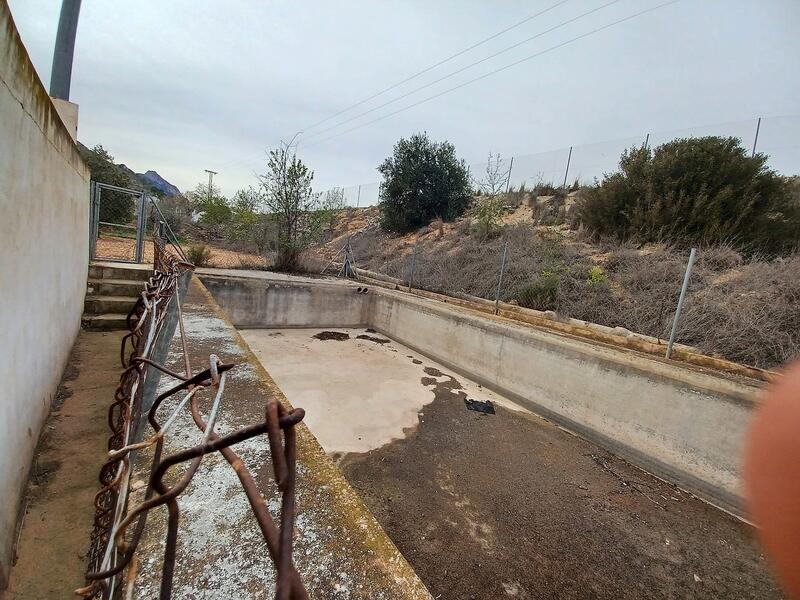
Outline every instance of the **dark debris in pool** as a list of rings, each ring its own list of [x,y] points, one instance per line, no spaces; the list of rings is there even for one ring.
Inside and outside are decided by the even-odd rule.
[[[359,339],[370,341],[381,345],[385,344],[390,343],[389,339],[363,334],[360,335],[356,336],[358,340]]]
[[[344,332],[326,331],[322,331],[312,336],[313,338],[325,341],[327,340],[340,341],[345,341],[351,338],[350,337],[349,334]]]

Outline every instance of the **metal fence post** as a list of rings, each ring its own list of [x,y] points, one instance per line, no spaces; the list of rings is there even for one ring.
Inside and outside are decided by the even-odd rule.
[[[90,189],[89,194],[90,198],[89,207],[89,260],[93,259],[95,249],[94,244],[94,220],[95,212],[94,208],[96,203],[95,192],[95,182],[90,179]]]
[[[685,298],[692,269],[696,255],[696,249],[692,248],[690,253],[678,302],[674,318],[671,332],[666,353],[666,358],[670,359],[679,321],[681,311]]]
[[[359,184],[358,188],[357,201],[356,208],[358,208],[360,204],[361,185]]]
[[[510,184],[510,180],[512,172],[513,166],[514,157],[512,156],[510,160],[510,165],[507,178],[506,190],[506,194],[508,193]]]
[[[573,148],[574,147],[570,146],[569,151],[568,158],[566,166],[564,181],[563,188],[566,189],[567,185],[568,176],[571,159]]]
[[[496,293],[496,297],[494,310],[494,314],[497,315],[499,311],[499,303],[502,284],[503,277],[504,273],[504,269],[506,261],[508,242],[506,241],[504,246],[503,251]]]
[[[754,156],[756,152],[756,149],[759,135],[761,122],[762,118],[760,116],[757,121],[757,125],[754,140],[751,157],[752,156]]]
[[[142,263],[143,253],[144,239],[146,227],[146,211],[148,198],[143,191],[139,197],[138,208],[136,234],[136,241],[134,257],[134,262],[138,263]]]

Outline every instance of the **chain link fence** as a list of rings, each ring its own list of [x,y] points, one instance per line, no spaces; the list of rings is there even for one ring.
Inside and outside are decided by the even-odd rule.
[[[503,158],[501,168],[508,173],[507,189],[532,189],[538,186],[558,188],[590,185],[605,174],[617,170],[621,154],[628,149],[645,145],[654,148],[675,139],[708,136],[734,137],[740,139],[744,147],[752,151],[769,155],[769,165],[779,173],[790,176],[800,172],[800,115],[760,118],[660,132],[644,132],[640,135],[588,144],[568,146],[551,151]],[[347,207],[363,207],[379,203],[380,183],[372,182],[339,188],[343,190]],[[486,169],[486,160],[468,164],[472,176],[479,181]]]

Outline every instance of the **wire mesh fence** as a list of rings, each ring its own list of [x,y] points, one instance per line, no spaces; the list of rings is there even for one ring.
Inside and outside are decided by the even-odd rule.
[[[509,172],[507,186],[517,190],[523,187],[529,189],[542,185],[557,188],[578,185],[590,185],[607,173],[617,170],[621,154],[628,149],[645,145],[652,148],[679,138],[709,136],[736,137],[750,151],[769,155],[769,165],[779,173],[790,176],[800,172],[800,114],[799,115],[759,118],[666,131],[644,132],[640,135],[581,145],[566,145],[559,149],[538,153],[503,157],[502,167]],[[371,182],[343,187],[347,207],[362,207],[379,203],[380,183]],[[478,180],[486,168],[486,160],[468,163],[471,174]]]

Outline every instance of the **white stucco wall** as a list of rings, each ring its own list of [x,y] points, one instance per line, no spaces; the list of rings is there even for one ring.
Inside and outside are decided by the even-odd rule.
[[[62,123],[21,42],[5,0],[0,0],[0,590],[6,580],[16,520],[35,445],[79,327],[87,275],[89,173],[66,127]]]

